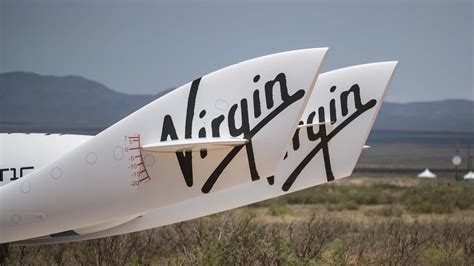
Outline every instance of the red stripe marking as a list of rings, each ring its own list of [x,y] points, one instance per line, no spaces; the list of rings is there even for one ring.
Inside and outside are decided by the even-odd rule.
[[[139,183],[147,179],[151,180],[152,179],[148,176],[142,179],[138,180]]]

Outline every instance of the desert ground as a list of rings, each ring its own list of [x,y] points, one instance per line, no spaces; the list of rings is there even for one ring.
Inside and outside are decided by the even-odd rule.
[[[216,264],[222,265],[243,264],[284,264],[313,265],[328,264],[453,265],[474,265],[474,182],[456,181],[448,174],[433,180],[423,180],[415,178],[410,174],[356,173],[351,177],[245,207],[206,217],[136,233],[80,242],[56,245],[30,246],[12,246],[6,264],[11,265],[40,264],[55,265],[150,265],[170,264],[175,265]]]

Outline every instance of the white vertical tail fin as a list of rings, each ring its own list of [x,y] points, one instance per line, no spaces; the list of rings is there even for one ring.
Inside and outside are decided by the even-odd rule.
[[[314,87],[327,48],[290,51],[257,58],[233,65],[202,77],[169,93],[132,114],[79,146],[64,156],[40,168],[17,182],[0,187],[0,196],[16,199],[7,205],[0,204],[0,243],[8,242],[52,234],[102,223],[117,217],[125,217],[194,198],[204,196],[242,184],[256,182],[275,175],[293,133]],[[197,152],[185,150],[172,153],[159,153],[144,150],[143,147],[158,147],[157,143],[163,143],[162,147],[170,147],[168,142],[184,140],[193,143],[212,142],[210,138],[226,140],[236,138],[248,140],[244,145],[235,145],[225,149],[213,149],[208,151],[205,146]],[[41,213],[42,220],[22,219],[26,213]]]

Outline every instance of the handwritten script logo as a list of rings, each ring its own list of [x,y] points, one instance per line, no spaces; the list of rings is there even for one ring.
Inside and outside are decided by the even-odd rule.
[[[250,126],[248,98],[242,98],[239,103],[233,104],[226,115],[222,114],[212,119],[211,123],[212,133],[212,137],[216,138],[220,137],[221,126],[227,119],[229,134],[233,137],[243,137],[249,141],[244,145],[233,147],[206,180],[201,191],[208,194],[222,173],[244,146],[246,150],[251,179],[255,181],[260,179],[253,150],[252,139],[257,133],[287,108],[305,96],[305,90],[298,90],[294,94],[290,95],[288,91],[286,75],[280,72],[274,79],[265,82],[263,92],[265,99],[265,103],[267,110],[272,110],[266,116],[262,116],[262,109],[259,89],[254,90],[252,98],[253,106],[253,117],[259,120],[254,127]],[[201,79],[200,78],[192,82],[188,98],[185,123],[185,139],[191,139],[193,135],[192,125],[195,118],[195,105]],[[192,151],[185,151],[183,152],[176,152],[176,156],[185,181],[188,187],[193,186],[193,180]],[[171,114],[167,115],[164,117],[161,137],[161,141],[166,141],[170,138],[175,141],[178,137]],[[278,105],[275,105],[274,91],[277,83],[279,86],[279,90],[282,102]],[[198,138],[204,138],[207,136],[206,130],[203,126],[198,133]],[[236,126],[236,113],[240,107],[241,124]],[[207,156],[207,150],[200,150],[201,159]],[[260,75],[256,75],[253,79],[254,84],[260,82]],[[204,118],[206,114],[206,110],[201,110],[199,114],[199,118]]]
[[[338,125],[328,133],[325,122],[325,110],[322,106],[317,109],[318,116],[320,124],[319,129],[317,133],[314,132],[313,127],[307,127],[307,134],[308,140],[313,142],[318,140],[320,141],[304,158],[297,166],[289,176],[282,186],[282,191],[288,191],[291,187],[296,179],[302,171],[322,149],[323,157],[327,179],[327,181],[333,181],[334,177],[331,166],[328,144],[339,132],[364,113],[372,108],[376,105],[377,101],[372,99],[363,104],[360,95],[360,88],[358,84],[353,84],[350,89],[341,93],[339,97],[342,116],[345,119],[341,122],[337,123],[336,99],[330,99],[330,115],[331,123]],[[293,150],[298,150],[300,146],[299,142],[300,134],[300,129],[297,129],[293,138]],[[356,111],[349,115],[348,100],[350,94],[353,95],[354,104]],[[307,119],[307,124],[312,124],[317,112],[313,111],[309,115]],[[334,93],[336,89],[336,86],[332,86],[329,92]],[[299,124],[303,124],[302,120]]]

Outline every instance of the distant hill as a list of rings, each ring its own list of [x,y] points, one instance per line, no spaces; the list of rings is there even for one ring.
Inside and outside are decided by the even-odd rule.
[[[24,72],[12,72],[0,74],[0,131],[48,132],[81,133],[96,133],[109,126],[148,103],[161,96],[166,92],[155,95],[130,95],[116,92],[97,82],[76,76],[59,77],[55,76],[46,76]]]
[[[403,104],[387,102],[383,104],[375,126],[375,130],[391,130],[414,131],[436,131],[459,132],[474,132],[474,101],[464,100],[442,100],[444,101],[420,102],[416,102]]]
[[[0,74],[0,132],[19,132],[74,133],[93,134],[98,132],[169,91],[164,92],[154,95],[130,95],[117,92],[97,82],[76,76],[59,77],[55,76],[47,76],[24,72],[11,72]],[[375,126],[375,130],[422,131],[474,132],[474,102],[466,100],[446,100],[433,102],[417,102],[404,104],[384,102]]]

